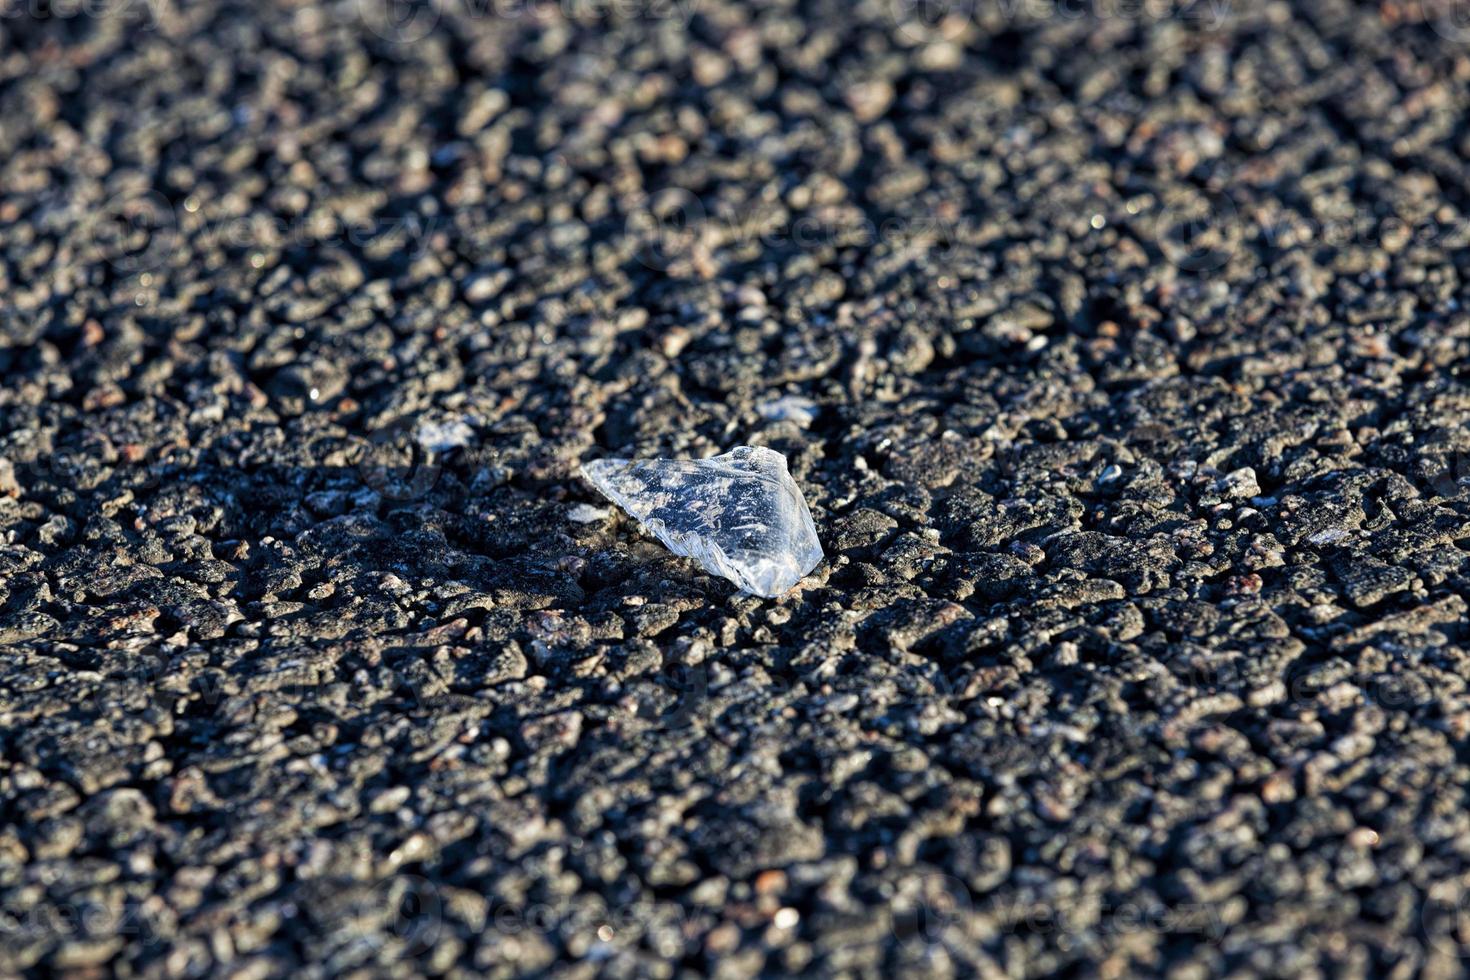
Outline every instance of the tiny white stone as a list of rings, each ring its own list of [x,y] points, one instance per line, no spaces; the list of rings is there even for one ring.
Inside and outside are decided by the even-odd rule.
[[[474,429],[462,419],[454,419],[449,421],[437,423],[423,423],[416,430],[415,439],[424,450],[439,453],[466,446],[474,439]]]
[[[1218,479],[1215,484],[1216,489],[1230,497],[1237,498],[1248,498],[1260,496],[1260,488],[1255,470],[1248,466],[1236,470]]]
[[[761,403],[757,410],[762,417],[770,421],[792,421],[803,426],[809,425],[816,419],[818,412],[818,405],[809,398],[797,395],[788,395]]]
[[[606,519],[611,512],[607,509],[584,503],[580,503],[571,508],[568,514],[568,519],[577,523],[591,523]]]

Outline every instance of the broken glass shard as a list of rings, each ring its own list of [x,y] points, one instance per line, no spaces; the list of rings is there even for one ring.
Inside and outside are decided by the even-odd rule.
[[[824,558],[811,514],[782,454],[764,447],[740,446],[722,455],[703,460],[645,460],[605,459],[584,464],[582,474],[604,495],[623,509],[676,554],[691,557],[710,573],[723,576],[750,593],[771,598],[785,593]]]

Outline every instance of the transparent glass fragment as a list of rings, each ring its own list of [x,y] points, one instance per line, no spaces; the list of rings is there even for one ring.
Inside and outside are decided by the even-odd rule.
[[[604,495],[628,513],[675,553],[695,559],[709,573],[723,576],[750,593],[773,598],[786,592],[823,559],[811,513],[781,454],[768,448],[742,446],[707,460],[645,460],[605,459],[584,464],[582,474]]]

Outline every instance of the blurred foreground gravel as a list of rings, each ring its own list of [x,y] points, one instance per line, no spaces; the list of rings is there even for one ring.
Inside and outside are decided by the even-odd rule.
[[[439,9],[362,3],[26,2],[0,6],[0,969],[135,976],[568,975],[1124,976],[1457,974],[1470,954],[1469,433],[1470,22],[1453,3],[1011,3],[799,2],[447,0]],[[705,457],[742,442],[781,450],[810,502],[828,560],[795,592],[775,602],[744,597],[643,537],[574,474],[602,455]]]

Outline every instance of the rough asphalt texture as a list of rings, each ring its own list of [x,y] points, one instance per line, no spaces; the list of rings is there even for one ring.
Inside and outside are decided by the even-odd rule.
[[[849,975],[1454,975],[1470,960],[1470,630],[1469,386],[1470,36],[1454,10],[1415,3],[957,4],[948,19],[896,2],[448,4],[405,21],[354,3],[43,4],[7,4],[0,39],[0,971],[136,975]],[[828,559],[795,593],[774,602],[743,596],[643,537],[574,475],[599,455],[706,456],[743,442],[782,450],[810,500]]]

